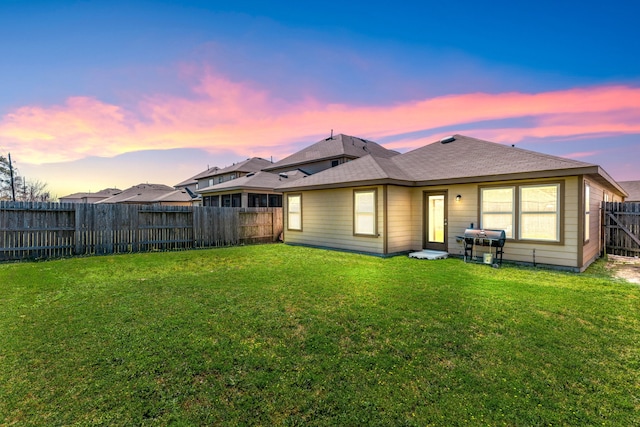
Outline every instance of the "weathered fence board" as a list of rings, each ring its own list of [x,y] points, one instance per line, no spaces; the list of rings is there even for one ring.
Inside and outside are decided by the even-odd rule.
[[[603,202],[603,208],[604,214],[603,223],[605,230],[605,242],[607,254],[626,256],[640,256],[640,202]]]
[[[268,242],[274,242],[282,231],[282,208],[223,208],[205,207],[87,204],[0,202],[0,261],[40,258],[51,258],[84,255],[139,252],[199,248]]]

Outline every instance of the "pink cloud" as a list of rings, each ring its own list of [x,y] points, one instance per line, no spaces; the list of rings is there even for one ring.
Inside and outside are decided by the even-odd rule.
[[[512,128],[501,127],[464,130],[466,134],[506,143],[516,143],[526,138],[567,137],[608,134],[613,135],[640,133],[640,88],[625,86],[605,86],[573,89],[532,94],[511,92],[494,94],[476,93],[445,96],[396,104],[367,106],[343,104],[323,104],[313,97],[289,101],[249,82],[236,82],[205,68],[193,84],[191,97],[184,97],[156,94],[140,99],[136,107],[130,110],[87,97],[71,97],[62,105],[48,106],[24,106],[0,119],[0,136],[5,146],[32,163],[72,160],[92,155],[109,156],[131,151],[188,147],[216,150],[232,150],[243,156],[255,155],[280,157],[288,154],[291,144],[304,140],[313,141],[333,130],[374,139],[444,127],[468,126],[475,122],[526,118],[531,125]],[[430,137],[398,139],[385,145],[400,150],[415,148],[434,139]],[[196,72],[186,66],[185,75],[191,76]]]

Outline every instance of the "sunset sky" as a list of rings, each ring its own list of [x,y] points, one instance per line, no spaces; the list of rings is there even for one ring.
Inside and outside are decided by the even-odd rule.
[[[633,1],[557,1],[513,2],[444,1],[392,2],[330,1],[281,2],[233,1],[34,1],[1,0],[0,9],[0,154],[10,153],[20,173],[28,179],[44,181],[56,197],[111,187],[125,188],[144,182],[173,185],[211,166],[223,167],[255,155],[276,161],[335,132],[363,137],[404,153],[454,132],[601,165],[616,180],[640,180],[640,5]]]

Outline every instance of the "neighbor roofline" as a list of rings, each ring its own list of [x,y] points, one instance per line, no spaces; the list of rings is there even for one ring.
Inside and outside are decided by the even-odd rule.
[[[297,169],[297,166],[304,165],[311,163],[335,159],[343,158],[358,159],[359,157],[347,154],[341,153],[343,154],[330,156],[314,159],[310,162],[311,161],[304,161],[284,164],[280,166],[272,166],[262,169],[262,171],[268,172],[268,171],[282,168],[287,167],[292,167]],[[369,151],[367,154],[371,154]]]
[[[208,187],[209,189],[208,191],[207,188],[201,190],[197,190],[196,193],[203,195],[213,193],[219,193],[228,191],[247,190],[273,191],[281,193],[281,190],[276,190],[272,187],[268,187],[246,186],[232,186],[234,187],[229,187],[217,189],[210,189],[213,187]]]

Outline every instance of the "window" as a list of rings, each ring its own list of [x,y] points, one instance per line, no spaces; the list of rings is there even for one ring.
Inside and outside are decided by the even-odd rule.
[[[282,207],[282,195],[276,194],[270,194],[269,197],[269,207]]]
[[[520,233],[519,238],[524,240],[560,241],[559,221],[560,215],[559,209],[560,207],[559,198],[559,184],[548,185],[520,186]]]
[[[287,198],[288,230],[302,230],[302,215],[301,196],[299,193],[294,195],[288,195]]]
[[[560,226],[561,222],[560,205],[560,195],[561,183],[552,184],[520,185],[505,187],[488,187],[480,189],[481,204],[480,211],[480,228],[504,230],[507,238],[522,240],[560,242]]]
[[[481,188],[481,215],[480,222],[482,228],[504,230],[507,238],[514,238],[514,214],[515,210],[514,195],[514,187],[507,187],[503,188]]]
[[[268,195],[266,194],[261,194],[249,193],[248,196],[248,206],[251,207],[267,207],[268,205]]]
[[[207,196],[203,197],[203,206],[207,206],[218,207],[218,204],[219,196],[215,195],[217,196]]]
[[[376,235],[376,189],[370,190],[354,191],[354,234],[359,235]]]
[[[212,178],[208,180],[208,186],[213,186],[213,180]]]
[[[335,167],[339,165],[339,160],[332,160],[331,165],[331,167]]]
[[[584,189],[584,243],[588,242],[590,238],[590,188],[589,184],[585,182]]]

